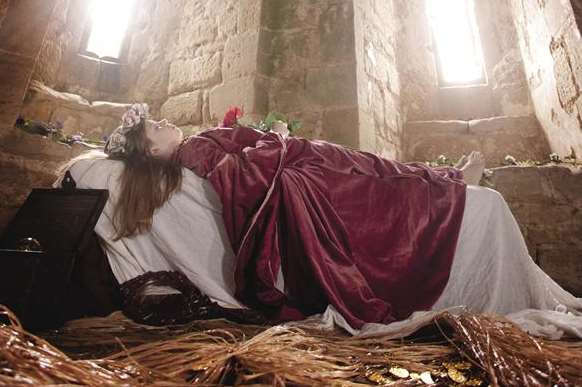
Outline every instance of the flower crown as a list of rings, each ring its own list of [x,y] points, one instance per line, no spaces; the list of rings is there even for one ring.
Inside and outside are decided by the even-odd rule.
[[[121,121],[121,126],[114,130],[106,142],[104,152],[109,155],[124,155],[127,151],[126,147],[127,143],[126,134],[136,129],[143,120],[145,121],[149,115],[149,108],[147,104],[143,103],[137,103],[131,105],[127,111],[123,115]]]

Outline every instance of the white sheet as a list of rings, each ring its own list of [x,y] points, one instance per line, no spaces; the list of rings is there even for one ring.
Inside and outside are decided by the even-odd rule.
[[[222,219],[221,205],[219,199],[207,181],[184,169],[182,189],[175,193],[168,202],[155,212],[151,232],[114,241],[115,231],[113,224],[114,204],[117,200],[119,185],[119,177],[123,167],[122,162],[102,159],[91,159],[77,161],[70,170],[79,188],[109,189],[110,197],[96,226],[95,231],[101,238],[113,272],[119,284],[150,271],[181,271],[204,293],[225,307],[242,307],[234,297],[234,255],[230,247]],[[154,289],[151,293],[167,293],[165,289]]]
[[[573,296],[563,289],[537,266],[530,257],[521,232],[506,202],[498,192],[484,187],[469,186],[463,219],[449,280],[442,294],[430,311],[414,313],[409,319],[391,325],[367,324],[360,331],[350,328],[333,308],[329,308],[323,315],[324,324],[336,323],[354,334],[365,335],[385,334],[400,337],[407,335],[428,322],[437,314],[444,310],[459,312],[466,309],[476,312],[494,313],[504,315],[532,334],[557,339],[564,335],[582,338],[582,299]]]
[[[488,188],[470,186],[467,190],[467,199],[459,238],[449,281],[443,293],[431,310],[414,313],[409,319],[388,325],[367,323],[361,330],[352,329],[339,313],[331,306],[321,315],[314,317],[321,327],[337,325],[356,335],[386,335],[402,337],[425,325],[442,310],[461,311],[460,304],[475,312],[491,312],[505,315],[530,333],[555,339],[564,334],[582,338],[582,299],[576,298],[559,286],[540,269],[530,257],[518,226],[505,201],[499,193]],[[233,283],[234,257],[224,230],[219,200],[209,184],[185,169],[183,187],[155,214],[151,233],[113,241],[114,230],[112,222],[113,206],[109,200],[95,230],[103,240],[113,272],[120,283],[149,271],[180,270],[209,297],[228,307],[242,307],[233,297]],[[112,201],[116,199],[119,175],[123,167],[121,163],[108,160],[84,160],[76,163],[70,171],[80,188],[109,188]]]

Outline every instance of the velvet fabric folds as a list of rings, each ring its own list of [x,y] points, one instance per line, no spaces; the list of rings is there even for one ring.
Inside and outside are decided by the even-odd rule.
[[[357,329],[367,322],[387,323],[406,318],[412,311],[429,309],[441,294],[448,280],[464,209],[465,189],[461,171],[451,168],[434,169],[420,163],[402,163],[383,159],[371,154],[320,141],[282,137],[276,133],[263,133],[246,127],[211,129],[185,140],[177,154],[182,165],[210,181],[222,200],[224,222],[237,259],[235,277],[237,298],[248,306],[270,312],[276,320],[297,319],[323,311],[328,304],[332,305]],[[276,289],[277,277],[280,267],[284,276],[284,291]]]

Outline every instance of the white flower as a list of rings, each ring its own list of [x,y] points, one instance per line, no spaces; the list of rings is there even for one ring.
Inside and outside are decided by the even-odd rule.
[[[281,134],[283,137],[287,137],[289,134],[288,126],[285,122],[278,120],[273,123],[272,126],[271,130],[274,132]]]
[[[517,164],[517,160],[513,156],[509,155],[506,155],[504,159],[505,164],[511,165],[515,165]]]
[[[146,119],[149,109],[147,104],[133,104],[122,117],[122,124],[124,128],[129,128],[130,130],[135,126],[140,123],[141,119]]]
[[[443,165],[447,164],[448,160],[446,156],[442,154],[438,156],[436,161],[438,165]]]
[[[111,134],[106,144],[105,149],[105,153],[110,154],[116,154],[125,153],[126,138],[124,134],[122,133],[123,127],[119,127]]]

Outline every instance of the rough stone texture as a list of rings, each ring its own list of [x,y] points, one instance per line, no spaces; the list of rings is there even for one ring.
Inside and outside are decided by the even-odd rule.
[[[32,58],[26,57],[13,53],[0,52],[0,82],[1,86],[0,91],[0,138],[4,132],[12,127],[17,117],[23,101],[29,79],[34,66],[34,62]]]
[[[227,81],[256,74],[257,70],[257,58],[251,54],[258,52],[259,38],[259,31],[255,32],[249,32],[232,36],[227,40],[224,49],[224,58],[222,62],[222,74],[225,81]]]
[[[0,227],[0,233],[15,214],[17,210],[23,203],[30,191],[30,187],[48,187],[55,180],[53,171],[57,168],[57,164],[53,162],[46,162],[40,163],[36,160],[32,160],[22,157],[17,156],[0,151],[0,174],[3,180],[3,187],[0,191]]]
[[[302,120],[303,128],[296,134],[314,139],[325,139],[357,148],[360,144],[359,132],[357,82],[355,53],[354,10],[353,1],[339,1],[325,0],[316,2],[307,0],[290,1],[280,0],[264,1],[262,16],[258,63],[261,81],[267,88],[267,110],[281,112],[292,118]]]
[[[0,28],[2,25],[2,23],[7,13],[10,0],[0,0]]]
[[[503,165],[504,157],[509,154],[519,160],[541,160],[548,159],[550,149],[545,141],[540,141],[539,135],[540,131],[539,123],[535,117],[529,116],[525,117],[499,117],[481,120],[465,121],[416,121],[406,123],[404,131],[403,159],[411,161],[422,161],[435,160],[439,155],[443,154],[454,161],[464,154],[468,154],[473,150],[481,151],[485,156],[489,166]]]
[[[476,12],[485,55],[488,84],[462,88],[439,88],[423,0],[141,0],[129,27],[126,48],[120,64],[104,63],[78,54],[87,23],[87,2],[74,0],[0,0],[0,169],[5,183],[0,189],[0,230],[33,186],[44,186],[53,182],[56,165],[82,152],[81,148],[68,148],[39,137],[8,129],[20,110],[27,118],[62,122],[67,133],[83,132],[93,138],[107,134],[116,126],[126,102],[148,101],[155,116],[166,116],[190,133],[218,123],[229,106],[240,105],[253,120],[270,111],[279,111],[304,123],[298,135],[327,140],[377,153],[386,157],[413,160],[433,159],[442,153],[454,158],[475,149],[485,152],[490,164],[499,164],[507,153],[524,160],[545,158],[552,148],[563,156],[574,150],[582,155],[580,80],[582,76],[582,48],[570,7],[564,1],[476,0]],[[502,168],[495,171],[492,182],[506,195],[526,235],[529,247],[541,266],[568,288],[580,293],[580,234],[580,172],[559,167],[545,168]],[[550,149],[534,116],[534,107],[550,143]],[[38,82],[25,94],[30,74]]]
[[[184,1],[178,25],[174,50],[166,54],[166,59],[169,64],[169,78],[167,92],[170,97],[163,103],[163,112],[174,111],[173,116],[179,115],[181,124],[200,127],[216,125],[230,106],[244,104],[245,111],[252,115],[256,113],[264,114],[266,106],[258,96],[258,69],[257,57],[259,37],[261,0],[233,1],[198,1]],[[188,117],[179,114],[177,104],[186,104],[185,95],[197,96],[197,106],[188,107]]]
[[[1,87],[0,92],[0,137],[11,128],[17,116],[25,94],[35,64],[35,60],[41,48],[43,35],[47,29],[46,20],[50,19],[54,6],[53,2],[45,2],[41,0],[24,0],[16,2],[3,3],[1,9],[2,15],[2,23],[0,27],[0,83]],[[29,38],[25,40],[21,38],[25,36]],[[26,23],[21,22],[26,19]]]
[[[209,116],[221,123],[225,112],[234,106],[240,107],[248,115],[252,116],[254,112],[263,112],[267,111],[267,97],[264,85],[254,77],[245,77],[226,82],[212,89],[209,93],[208,101],[209,107]]]
[[[30,88],[20,114],[25,118],[62,124],[64,134],[74,134],[83,133],[87,138],[99,140],[108,135],[119,125],[121,115],[126,111],[129,105],[102,101],[90,102],[79,96],[74,94],[58,92],[38,82],[33,82]]]
[[[453,158],[476,149],[484,152],[490,164],[499,165],[507,153],[522,159],[546,159],[552,149],[541,126],[537,123],[525,73],[516,28],[513,22],[512,6],[507,0],[476,1],[474,11],[482,45],[487,83],[457,87],[440,87],[432,34],[424,0],[395,0],[397,14],[401,21],[397,35],[398,68],[401,81],[400,103],[402,117],[405,122],[403,135],[405,142],[402,157],[407,160],[430,160],[443,153]],[[472,130],[466,130],[468,121],[482,123],[484,119],[493,119],[489,122],[503,123],[501,127],[477,134]],[[505,117],[518,117],[510,121]],[[441,121],[452,121],[463,120],[459,123]]]
[[[60,66],[69,44],[73,42],[75,33],[80,33],[79,25],[69,23],[73,17],[78,19],[85,16],[77,12],[75,16],[72,13],[83,8],[74,8],[79,2],[73,3],[69,0],[55,0],[55,8],[46,33],[39,55],[33,78],[54,87],[57,81],[57,76]]]
[[[85,151],[81,145],[70,146],[59,144],[45,137],[31,135],[20,131],[13,131],[3,139],[0,149],[0,176],[2,176],[3,183],[0,188],[0,233],[22,204],[32,188],[50,187],[55,180],[57,168],[67,161]]]
[[[202,123],[202,96],[201,92],[198,91],[194,92],[190,92],[171,97],[165,102],[161,109],[161,116],[167,119],[177,125],[190,125]]]
[[[220,83],[221,79],[221,53],[218,52],[211,55],[206,55],[194,59],[182,60],[178,60],[172,63],[170,67],[169,88],[169,94],[173,95],[190,90]]]
[[[524,59],[525,70],[537,116],[547,136],[553,151],[563,156],[568,155],[574,152],[578,155],[582,155],[582,100],[580,91],[582,84],[582,41],[574,13],[570,1],[532,1],[510,0],[518,32],[520,48]],[[579,10],[579,2],[572,2]]]
[[[393,158],[400,158],[402,126],[400,99],[400,79],[398,74],[395,51],[398,20],[393,1],[362,0],[354,2],[355,14],[355,23],[359,120],[359,147],[363,150],[374,152],[383,156]]]
[[[541,268],[566,289],[578,296],[582,296],[582,255],[582,204],[582,168],[578,167],[554,165],[541,167],[506,167],[494,169],[490,180],[493,187],[504,195],[522,230],[531,255]]]
[[[517,40],[517,34],[513,24],[511,10],[506,0],[475,1],[475,13],[481,40],[488,83],[480,86],[443,88],[439,87],[432,36],[424,0],[396,0],[397,13],[401,21],[397,44],[398,59],[402,88],[402,98],[403,110],[406,120],[413,121],[425,120],[478,119],[499,116],[525,116],[533,114],[533,107],[528,95],[527,84]]]

